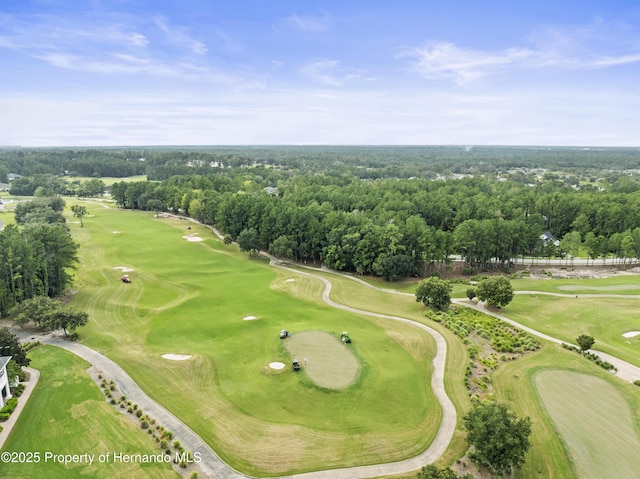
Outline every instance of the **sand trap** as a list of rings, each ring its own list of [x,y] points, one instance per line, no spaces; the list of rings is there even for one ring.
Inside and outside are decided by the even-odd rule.
[[[192,357],[191,355],[170,354],[164,354],[163,353],[162,358],[171,360],[175,360],[180,361],[188,359]]]
[[[640,331],[631,331],[629,332],[623,333],[622,336],[626,338],[631,338],[640,335]]]
[[[246,316],[242,319],[246,321],[253,320],[259,319],[255,316]]]
[[[204,239],[198,236],[196,236],[197,234],[198,233],[190,235],[182,236],[182,238],[190,242],[199,242],[204,241]]]
[[[124,272],[132,272],[135,270],[133,269],[128,267],[122,266],[117,266],[113,268],[121,271]]]
[[[118,231],[113,231],[112,234],[119,234],[122,232]]]
[[[286,282],[294,282],[295,280],[295,278],[289,278],[284,281]]]
[[[271,369],[279,370],[284,368],[285,366],[285,364],[281,362],[272,362],[268,364]]]

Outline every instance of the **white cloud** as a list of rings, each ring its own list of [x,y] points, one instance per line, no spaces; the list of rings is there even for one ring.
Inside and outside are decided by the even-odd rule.
[[[458,84],[464,84],[480,78],[507,66],[524,60],[533,56],[534,52],[524,49],[513,48],[497,52],[485,52],[460,48],[451,43],[440,42],[430,44],[422,48],[417,48],[404,52],[399,56],[414,58],[413,67],[419,74],[428,79],[453,78]]]
[[[344,86],[347,81],[360,77],[359,70],[342,68],[337,60],[321,59],[306,64],[301,70],[306,76],[313,80],[327,85],[339,87]]]
[[[281,23],[283,24],[304,32],[323,32],[329,29],[330,23],[329,17],[325,12],[318,14],[307,14],[303,15],[295,13],[283,19]]]
[[[177,27],[170,25],[168,21],[161,17],[155,18],[155,23],[158,28],[165,33],[167,39],[172,43],[185,47],[195,54],[202,55],[206,54],[208,50],[205,44],[191,37],[186,28],[182,27]]]
[[[426,79],[451,79],[460,84],[470,83],[483,77],[517,69],[532,69],[553,68],[566,70],[603,69],[634,64],[640,62],[640,32],[637,26],[626,22],[595,19],[592,23],[576,26],[556,25],[541,27],[524,39],[525,45],[497,50],[485,50],[465,48],[450,42],[431,42],[425,46],[402,50],[397,58],[409,58],[414,70]]]

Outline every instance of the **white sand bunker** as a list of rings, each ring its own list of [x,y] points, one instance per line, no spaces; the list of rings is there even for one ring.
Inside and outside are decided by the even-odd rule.
[[[271,369],[279,370],[284,368],[285,366],[285,364],[281,362],[272,362],[268,364]]]
[[[249,315],[251,316],[246,316],[242,319],[246,321],[253,320],[259,319],[255,316]]]
[[[295,278],[289,278],[284,281],[286,282],[294,282],[295,280]]]
[[[631,338],[640,335],[640,331],[631,331],[629,332],[623,333],[622,336],[626,338]]]
[[[126,273],[127,272],[133,272],[134,270],[134,269],[124,266],[115,266],[114,269],[116,269]]]
[[[119,234],[122,232],[118,231],[114,231],[116,230],[112,231],[112,234]]]
[[[188,359],[192,357],[191,355],[171,354],[163,354],[161,357],[165,359],[180,361]]]
[[[196,232],[195,234],[182,236],[182,238],[190,242],[199,242],[204,241],[204,239],[196,235],[198,234]]]

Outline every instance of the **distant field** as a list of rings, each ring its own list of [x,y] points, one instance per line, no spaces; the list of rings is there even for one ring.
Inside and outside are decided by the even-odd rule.
[[[380,320],[373,321],[325,306],[316,295],[320,282],[270,268],[264,261],[249,259],[234,246],[226,246],[206,228],[192,224],[188,234],[198,234],[204,241],[186,242],[187,223],[176,219],[156,219],[152,213],[120,211],[89,204],[84,229],[74,223],[69,226],[81,245],[80,255],[82,260],[72,304],[90,312],[91,323],[81,331],[83,342],[117,361],[148,393],[186,422],[232,466],[251,474],[271,475],[402,459],[418,454],[430,443],[438,427],[441,413],[430,387],[434,339],[411,326]],[[268,372],[268,364],[274,360],[290,365],[292,356],[283,349],[279,333],[282,328],[292,331],[318,330],[334,336],[348,330],[355,339],[351,348],[363,368],[352,386],[331,394],[304,381],[304,377],[289,370],[275,374]],[[170,361],[160,357],[166,353],[188,354],[194,356],[186,361]],[[131,268],[132,284],[120,283],[121,267]],[[242,320],[249,315],[259,318],[251,321]]]
[[[572,458],[577,475],[581,479],[601,479],[607,477],[619,479],[637,479],[640,472],[638,454],[640,447],[640,439],[634,426],[635,418],[623,396],[609,383],[598,377],[565,370],[545,370],[534,376],[534,384],[546,410],[564,442]]]
[[[78,181],[83,182],[96,179],[101,179],[108,188],[115,183],[122,182],[130,182],[147,181],[146,175],[136,175],[138,176],[122,177],[123,178],[107,177],[96,178],[90,177],[64,177],[64,179],[70,182]]]
[[[513,300],[504,310],[504,314],[511,319],[544,333],[574,344],[577,337],[581,334],[586,334],[595,338],[596,342],[594,348],[612,354],[640,367],[640,335],[633,338],[624,338],[621,334],[631,331],[640,331],[640,317],[637,312],[640,299],[610,298],[605,297],[597,298],[567,298],[542,295],[516,295]]]
[[[92,465],[84,464],[64,465],[43,459],[46,451],[56,454],[103,454],[109,452],[121,452],[127,454],[158,454],[159,450],[154,441],[138,426],[106,402],[100,390],[85,371],[90,365],[70,352],[52,346],[40,346],[30,352],[31,366],[40,371],[40,379],[6,443],[2,450],[9,452],[41,452],[41,462],[19,464],[3,462],[0,472],[0,477],[9,479],[30,478],[64,479],[83,478],[180,478],[170,464],[117,463],[113,461],[99,464],[97,458]]]

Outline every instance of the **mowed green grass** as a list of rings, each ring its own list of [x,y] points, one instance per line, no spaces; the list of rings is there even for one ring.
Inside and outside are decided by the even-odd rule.
[[[604,380],[595,376],[563,370],[545,370],[534,376],[534,385],[555,427],[564,441],[572,459],[578,477],[582,479],[599,479],[605,477],[614,477],[618,479],[636,479],[640,471],[638,453],[640,449],[640,439],[635,429],[632,414],[628,404],[616,388]]]
[[[124,177],[120,178],[112,177],[106,177],[96,178],[101,180],[108,187],[112,186],[114,183],[123,182],[133,182],[146,181],[147,179],[146,175],[135,175],[137,176]],[[64,179],[70,182],[79,181],[83,183],[90,180],[97,179],[92,177],[69,177]]]
[[[430,387],[431,361],[435,346],[430,336],[410,326],[381,320],[375,321],[328,307],[318,297],[321,282],[295,275],[293,283],[284,281],[291,276],[238,252],[237,246],[224,246],[208,229],[193,225],[189,232],[185,221],[154,218],[152,214],[88,206],[92,217],[86,217],[84,229],[74,224],[70,227],[81,245],[81,263],[72,304],[90,312],[91,323],[81,331],[83,342],[117,361],[149,394],[187,423],[232,466],[248,474],[272,475],[397,460],[413,456],[426,448],[436,433],[441,413]],[[278,336],[281,329],[293,331],[319,330],[334,335],[346,330],[359,339],[351,346],[363,369],[354,384],[342,392],[330,392],[313,386],[294,373],[270,374],[267,363],[274,361],[292,362]],[[133,268],[131,284],[120,283],[118,265]],[[188,361],[171,361],[160,358],[164,352],[193,355]],[[181,236],[198,232],[205,242],[188,242]],[[258,320],[242,321],[248,315],[258,316]]]
[[[40,346],[30,352],[31,366],[40,371],[40,378],[37,385],[3,448],[7,452],[40,452],[40,463],[3,463],[0,469],[0,477],[13,479],[28,478],[115,478],[179,478],[170,464],[152,463],[148,464],[115,462],[113,460],[99,464],[97,458],[100,454],[119,452],[126,454],[145,454],[154,455],[160,452],[156,444],[139,426],[107,404],[100,390],[87,373],[88,363],[69,352],[52,346]],[[87,462],[64,465],[49,458],[45,459],[45,452],[57,454],[93,454],[97,457],[91,466]]]
[[[639,298],[617,298],[599,297],[595,298],[573,297],[566,298],[543,295],[516,295],[511,303],[504,309],[503,314],[515,321],[575,345],[578,335],[585,334],[591,336],[596,340],[594,348],[611,354],[640,367],[640,336],[625,339],[621,334],[631,331],[640,331],[640,317],[638,313]]]
[[[640,295],[640,275],[621,274],[607,278],[579,279],[547,279],[543,280],[523,278],[510,280],[515,291],[536,291],[557,293],[564,294],[613,294]]]
[[[557,429],[548,412],[548,406],[543,405],[537,390],[536,379],[537,375],[560,371],[577,374],[586,379],[585,383],[595,385],[585,393],[581,388],[573,388],[571,383],[562,382],[557,385],[566,397],[573,401],[573,407],[578,408],[581,400],[579,395],[590,395],[605,400],[608,395],[599,391],[601,385],[608,391],[615,390],[614,397],[623,397],[624,407],[620,412],[626,419],[618,419],[612,424],[597,419],[595,414],[586,419],[587,423],[578,427],[586,427],[598,446],[605,451],[608,447],[606,438],[622,420],[626,429],[635,431],[636,437],[640,437],[640,388],[617,378],[584,358],[557,345],[545,343],[542,349],[518,359],[503,364],[490,376],[496,388],[496,399],[510,404],[519,416],[529,416],[532,421],[531,447],[526,457],[526,464],[514,474],[515,479],[543,478],[548,479],[564,479],[578,477],[573,452],[567,448],[566,440]],[[603,474],[597,477],[619,477],[614,474]],[[603,414],[610,410],[606,404],[602,404]],[[593,383],[591,376],[600,382]]]
[[[296,359],[298,359],[301,369],[299,375],[307,375],[312,382],[320,387],[337,390],[345,388],[353,383],[360,371],[360,366],[359,362],[352,352],[350,345],[341,343],[335,335],[330,335],[324,332],[316,331],[304,331],[284,340],[286,350]]]

